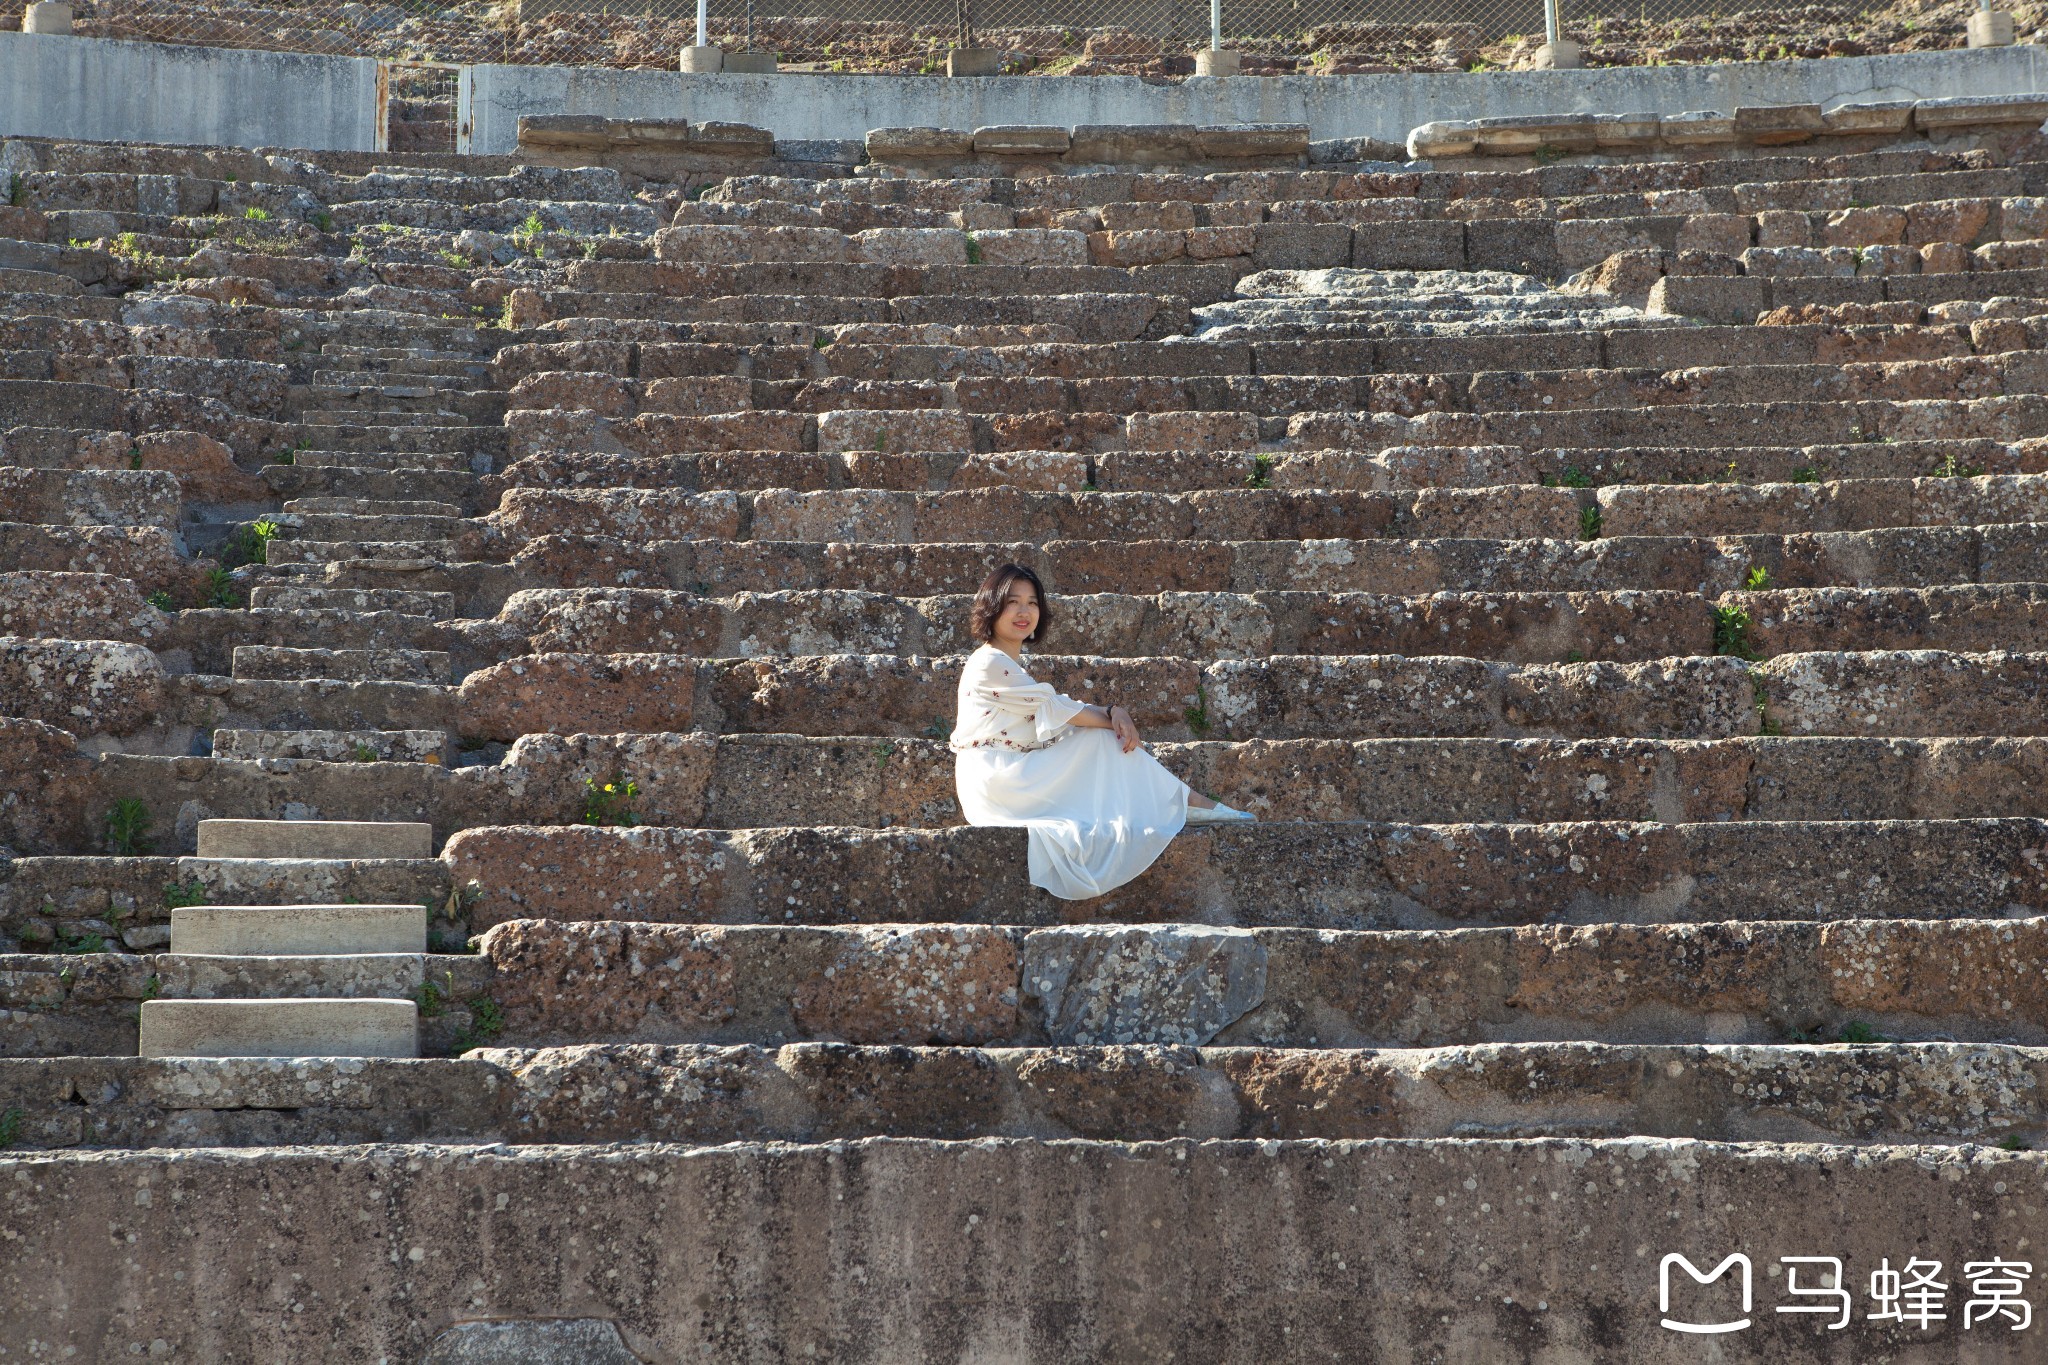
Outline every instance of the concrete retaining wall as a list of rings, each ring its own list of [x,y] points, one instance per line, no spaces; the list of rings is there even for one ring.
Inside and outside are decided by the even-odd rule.
[[[492,65],[473,68],[474,152],[508,153],[516,149],[516,119],[523,114],[594,114],[617,118],[683,117],[693,121],[726,120],[770,128],[784,139],[860,138],[871,128],[902,126],[976,127],[1003,124],[1307,122],[1315,139],[1370,136],[1399,143],[1415,125],[1439,119],[1573,112],[1671,113],[1762,104],[1815,103],[2026,93],[2048,88],[2048,52],[2025,47],[1805,61],[1543,72],[1244,78],[1163,85],[1132,77],[947,79],[825,74],[736,75]]]
[[[209,48],[0,32],[0,136],[36,136],[86,140],[364,151],[376,150],[378,129],[377,63],[370,59]]]

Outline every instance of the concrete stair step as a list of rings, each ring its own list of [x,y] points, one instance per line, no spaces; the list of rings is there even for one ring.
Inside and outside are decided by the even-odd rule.
[[[219,760],[304,759],[328,762],[395,762],[452,765],[454,745],[451,736],[443,730],[347,731],[319,730],[273,731],[241,729],[220,729],[213,732],[212,755]]]
[[[1813,1142],[1854,1145],[2039,1143],[2048,1132],[2048,1116],[2037,1097],[2048,1061],[2039,1048],[1930,1044],[1866,1046],[1619,1046],[1567,1044],[1381,1051],[1164,1047],[1040,1049],[890,1048],[816,1044],[719,1048],[685,1045],[551,1049],[485,1047],[457,1060],[163,1057],[0,1060],[0,1093],[22,1098],[21,1145],[28,1148],[340,1145],[370,1142],[553,1143],[774,1141],[811,1144],[873,1137],[1140,1140],[1469,1139],[1668,1137],[1710,1142]],[[704,1068],[717,1067],[725,1083],[716,1090],[689,1082]],[[60,1106],[45,1097],[68,1090],[81,1100]]]
[[[333,905],[174,907],[171,912],[170,953],[181,955],[218,955],[263,958],[373,954],[425,954],[428,912],[419,904]]]
[[[284,998],[255,1000],[146,1000],[141,1007],[139,1054],[145,1057],[413,1057],[418,1055],[418,1005],[411,999]]]
[[[470,913],[475,930],[513,919],[685,919],[700,923],[776,925],[907,922],[1045,926],[1074,918],[1336,929],[1428,929],[1569,922],[2031,916],[2048,909],[2048,870],[2036,865],[2047,826],[2037,819],[1670,823],[1582,822],[1447,825],[1277,822],[1186,831],[1136,881],[1078,907],[1029,885],[1024,831],[989,827],[883,831],[821,827],[739,830],[526,825],[464,829],[448,837],[444,857],[451,880],[484,889]]]
[[[452,656],[447,652],[394,647],[362,649],[326,649],[263,645],[236,645],[233,650],[233,677],[238,680],[288,681],[318,679],[353,681],[391,681],[436,684],[453,682]]]
[[[197,844],[199,859],[244,859],[270,861],[289,859],[327,860],[424,860],[433,858],[432,826],[415,822],[359,822],[303,820],[256,820],[215,818],[198,821]]]

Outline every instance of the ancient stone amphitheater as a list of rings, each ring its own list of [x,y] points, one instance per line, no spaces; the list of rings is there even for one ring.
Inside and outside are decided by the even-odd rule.
[[[2034,1283],[1986,1310],[1985,1263],[2029,1266],[2048,1235],[2048,825],[2048,105],[1998,100],[1664,120],[1573,120],[1419,129],[1415,162],[1360,162],[1289,129],[891,131],[839,164],[735,130],[535,123],[530,157],[324,155],[8,141],[0,262],[0,1145],[0,1361],[381,1361],[1996,1361],[2040,1359]],[[1096,902],[1059,903],[1026,884],[1021,831],[960,827],[946,745],[968,591],[1005,559],[1037,565],[1061,600],[1040,677],[1130,704],[1165,762],[1261,822],[1183,836],[1140,881]],[[1940,1314],[1886,1313],[1883,1275],[1934,1262]]]

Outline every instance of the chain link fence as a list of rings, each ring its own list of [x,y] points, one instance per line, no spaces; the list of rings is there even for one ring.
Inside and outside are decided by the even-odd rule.
[[[447,6],[432,0],[76,0],[75,32],[84,35],[213,46],[369,56],[395,62],[559,64],[675,68],[679,48],[696,42],[695,0],[462,0]],[[708,41],[729,51],[773,52],[785,69],[944,75],[947,47],[959,44],[999,50],[1005,72],[1039,75],[1129,74],[1170,77],[1192,73],[1194,51],[1209,45],[1209,0],[711,0]],[[1475,70],[1524,64],[1544,35],[1542,0],[1225,0],[1222,45],[1245,54],[1244,74]],[[1586,45],[1587,65],[1743,60],[1959,47],[1972,0],[1873,0],[1720,13],[1706,0],[1563,0],[1564,33]]]

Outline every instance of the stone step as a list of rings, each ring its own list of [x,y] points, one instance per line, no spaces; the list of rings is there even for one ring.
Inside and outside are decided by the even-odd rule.
[[[430,1343],[412,1300],[519,1288],[518,1316],[451,1326],[431,1341],[432,1359],[631,1360],[615,1322],[659,1321],[676,1357],[712,1356],[742,1337],[818,1340],[827,1355],[885,1340],[911,1360],[956,1353],[963,1331],[1026,1343],[1055,1329],[1058,1345],[1020,1347],[1018,1360],[1134,1357],[1292,1362],[1360,1355],[1360,1342],[1399,1357],[1485,1360],[1528,1338],[1603,1342],[1612,1359],[1675,1357],[1665,1319],[1706,1328],[1738,1320],[1745,1265],[1755,1325],[1777,1327],[1779,1307],[1881,1311],[1861,1290],[1881,1265],[1917,1258],[1949,1268],[1929,1306],[1932,1332],[1955,1333],[1966,1302],[1993,1303],[1991,1283],[1958,1269],[2037,1245],[2045,1220],[2026,1196],[2042,1174],[2039,1154],[1948,1143],[1861,1147],[1801,1141],[1724,1143],[1661,1137],[1402,1142],[1033,1140],[676,1144],[509,1147],[433,1144],[226,1151],[51,1152],[22,1159],[38,1195],[7,1206],[3,1228],[20,1241],[15,1301],[50,1333],[99,1322],[119,1269],[93,1240],[106,1226],[133,1227],[137,1262],[158,1263],[183,1242],[136,1215],[137,1191],[188,1191],[179,1218],[227,1246],[220,1281],[150,1277],[125,1301],[138,1319],[171,1324],[231,1322],[236,1303],[359,1300],[347,1314],[272,1313],[262,1324],[218,1331],[232,1344],[259,1338],[294,1356],[369,1358],[394,1337]],[[509,1276],[492,1234],[433,1242],[430,1229],[483,1215],[482,1234],[517,1233],[523,1246],[560,1249],[591,1273],[570,1285]],[[421,1260],[386,1237],[335,1235],[336,1212],[358,1206],[372,1182]],[[233,1233],[270,1219],[297,1240],[328,1236],[331,1253],[296,1263]],[[635,1264],[633,1250],[670,1242],[685,1219],[697,1260]],[[1846,1304],[1814,1288],[1830,1267],[1782,1262],[1801,1254],[1840,1260]],[[1663,1312],[1652,1265],[1660,1254],[1686,1257]],[[1760,1335],[1722,1352],[1732,1359],[1798,1360],[1798,1349],[1759,1350]],[[785,1266],[761,1264],[769,1244],[802,1253],[808,1272],[794,1285]],[[1977,1314],[1984,1340],[2030,1319]],[[843,1290],[862,1275],[901,1288],[889,1296]],[[1856,1322],[1855,1340],[1891,1340],[1886,1323]],[[1832,1234],[1847,1207],[1863,1212],[1854,1237]],[[1770,1271],[1799,1271],[1801,1298]],[[1910,1298],[1898,1332],[1920,1334]],[[1746,1259],[1705,1283],[1737,1247]],[[968,1302],[980,1307],[972,1330],[956,1314]],[[1285,1295],[1285,1315],[1251,1307]],[[1162,1299],[1191,1308],[1154,1319]],[[1823,1330],[1831,1315],[1782,1334]],[[2007,1306],[2032,1298],[2026,1278]]]
[[[475,1049],[459,1059],[349,1061],[318,1058],[62,1058],[0,1061],[0,1093],[20,1111],[18,1146],[28,1149],[344,1146],[372,1142],[554,1144],[766,1141],[816,1143],[866,1138],[1163,1140],[1466,1139],[1492,1146],[1532,1138],[1672,1137],[1702,1142],[1788,1141],[1854,1145],[2039,1143],[2048,1127],[2038,1095],[2048,1062],[2041,1049],[1959,1044],[1752,1047],[1555,1044],[1392,1051],[1258,1047],[891,1048],[802,1043],[777,1047],[677,1045]],[[716,1090],[691,1082],[709,1068],[723,1078]]]
[[[887,923],[859,927],[516,921],[496,925],[480,941],[508,1044],[543,1046],[646,1043],[765,1044],[810,1041],[863,1045],[1409,1047],[1541,1042],[1762,1044],[1888,1038],[2039,1044],[2048,1039],[2048,1007],[2031,981],[2048,922],[2029,918],[1555,925],[1417,933],[1110,923],[1024,929],[971,923]]]
[[[525,826],[472,828],[450,836],[444,855],[453,882],[482,890],[469,915],[475,929],[512,919],[658,919],[717,924],[923,923],[1058,924],[1085,912],[1094,922],[1173,921],[1334,929],[1444,928],[1558,922],[2030,916],[2048,908],[2048,873],[2035,864],[2046,825],[2035,819],[1990,820],[1426,825],[1274,822],[1185,832],[1139,879],[1079,909],[1028,884],[1024,832],[998,828],[884,831],[814,828],[729,831]]]
[[[418,1056],[418,1005],[411,999],[280,998],[255,1000],[145,1000],[141,1006],[139,1054],[144,1057],[299,1057],[303,1056],[410,1057]]]
[[[349,464],[354,457],[346,452],[335,452],[337,463],[318,465],[269,465],[262,472],[263,480],[277,496],[294,501],[315,499],[371,500],[381,502],[429,502],[456,509],[447,515],[465,515],[479,509],[483,500],[478,474],[469,471],[473,463],[489,469],[491,456],[449,456],[451,469],[406,468],[405,463],[423,461],[430,457],[403,454],[390,457],[400,467],[382,468]],[[1985,457],[2001,468],[2022,463],[2005,459],[2001,453],[1990,453]],[[1916,465],[1907,472],[1922,472]]]
[[[455,564],[465,562],[470,558],[461,543],[450,540],[403,540],[399,541],[298,539],[293,537],[278,537],[267,542],[265,564],[276,567],[290,567],[299,565],[322,566],[357,560],[375,560],[437,564]]]
[[[2016,736],[2048,733],[2032,702],[2048,682],[2048,654],[1875,651],[1780,654],[1755,665],[1733,657],[1691,657],[1632,663],[1511,664],[1440,656],[1270,656],[1205,663],[1195,659],[1033,656],[1033,677],[1078,700],[1111,695],[1153,739],[1576,738],[1718,739],[1751,734],[1870,736]],[[686,655],[549,653],[518,658],[470,673],[456,695],[463,735],[507,742],[526,734],[709,732],[943,738],[953,729],[960,656],[835,655],[744,660],[701,659]]]
[[[284,504],[282,511],[287,514],[322,515],[348,515],[364,517],[413,517],[460,520],[464,513],[459,505],[438,500],[406,499],[382,499],[344,495],[297,496]]]
[[[287,514],[279,523],[285,538],[317,542],[413,542],[451,541],[462,533],[463,525],[459,512],[427,515],[416,514],[360,513],[336,510]],[[321,498],[320,502],[343,502],[341,498]]]
[[[399,471],[472,472],[472,457],[464,453],[428,451],[302,450],[295,453],[292,467],[309,469]]]
[[[1251,450],[1018,451],[986,454],[914,454],[766,452],[658,456],[530,455],[507,467],[488,488],[632,488],[689,491],[790,489],[803,492],[871,489],[905,492],[957,492],[1002,487],[1058,492],[1191,492],[1264,486],[1287,490],[1389,491],[1541,483],[1573,487],[1619,484],[1780,483],[1926,476],[1940,469],[1997,474],[2045,472],[2048,442],[1973,440],[1811,446],[1524,450],[1518,447],[1410,446],[1377,451],[1260,452]]]
[[[1744,589],[1757,569],[1777,588],[1928,586],[2048,581],[2048,533],[2039,524],[2003,523],[1775,535],[1602,537],[1598,540],[1469,538],[1257,540],[1051,538],[1040,542],[699,541],[551,535],[530,542],[506,564],[444,560],[440,569],[379,568],[344,559],[327,570],[333,585],[372,588],[426,583],[457,594],[466,616],[493,616],[517,588],[664,586],[708,595],[800,589],[869,591],[916,597],[964,592],[980,582],[991,566],[1009,561],[1035,566],[1054,594],[1304,590],[1388,593],[1668,590],[1717,594]]]
[[[418,437],[448,429],[466,430],[468,423],[462,415],[437,407],[417,411],[351,408],[333,408],[302,411],[294,418],[298,424],[317,433],[315,439],[331,442],[330,448],[346,448],[347,430],[327,434],[333,429],[361,428],[364,432],[411,431]],[[388,437],[370,437],[376,441],[389,441]]]
[[[1686,486],[1630,485],[1581,490],[1523,486],[1393,492],[1226,490],[1190,493],[1056,493],[1009,489],[930,493],[867,490],[692,493],[636,489],[509,489],[482,526],[514,543],[552,535],[813,542],[932,543],[1010,539],[1029,543],[1074,538],[1140,540],[1318,540],[1369,532],[1386,539],[1782,535],[1948,525],[2003,525],[2048,519],[2048,474],[1976,478],[1868,479],[1811,484]]]
[[[312,587],[271,584],[255,586],[251,592],[251,607],[256,610],[331,611],[360,613],[391,612],[434,620],[446,620],[454,615],[455,601],[453,594],[448,592]]]
[[[452,763],[453,744],[449,733],[441,730],[351,731],[218,729],[212,736],[212,757],[223,760],[298,759],[332,762],[387,762],[424,763],[447,766]]]
[[[442,684],[453,681],[453,660],[447,652],[404,648],[330,649],[259,645],[238,645],[233,648],[233,677],[238,680],[292,681],[314,679],[349,681],[389,681]]]
[[[353,860],[419,860],[433,857],[433,836],[430,824],[409,822],[356,822],[300,820],[256,820],[212,818],[197,822],[197,846],[199,859],[300,860],[346,861]]]
[[[272,958],[340,955],[425,954],[428,912],[419,904],[250,906],[210,905],[172,908],[170,950],[172,954]]]
[[[363,452],[393,454],[472,454],[501,452],[505,446],[505,434],[501,427],[471,425],[444,420],[440,424],[411,422],[388,424],[369,422],[312,424],[308,436],[322,449],[341,453]]]
[[[1602,819],[1658,822],[1966,819],[2048,815],[2048,789],[2037,778],[2048,764],[2048,743],[2037,739],[1933,739],[1746,738],[1715,741],[1395,740],[1153,744],[1155,756],[1193,786],[1271,821],[1387,820],[1417,824],[1516,823]],[[574,825],[591,814],[592,783],[637,788],[625,805],[640,824],[734,830],[811,826],[912,830],[959,826],[953,755],[942,741],[746,735],[536,735],[518,740],[500,760],[450,769],[423,763],[304,762],[300,754],[315,747],[291,732],[219,732],[211,761],[111,753],[100,760],[104,790],[150,792],[181,807],[327,819],[428,821],[443,835],[491,824]],[[273,733],[288,763],[249,761],[267,754]]]
[[[1279,654],[1440,654],[1518,662],[1598,659],[1633,660],[1726,652],[1752,654],[1873,649],[2030,650],[2048,649],[2048,585],[2012,584],[1913,588],[1774,589],[1703,595],[1652,591],[1398,595],[1285,591],[1247,594],[1085,594],[1061,597],[1050,643],[1075,653],[1112,657],[1172,656],[1237,658]],[[662,589],[558,589],[514,592],[495,619],[525,638],[534,652],[675,652],[727,657],[760,657],[813,652],[948,654],[971,650],[969,595],[914,597],[864,592],[812,591],[708,597]]]

